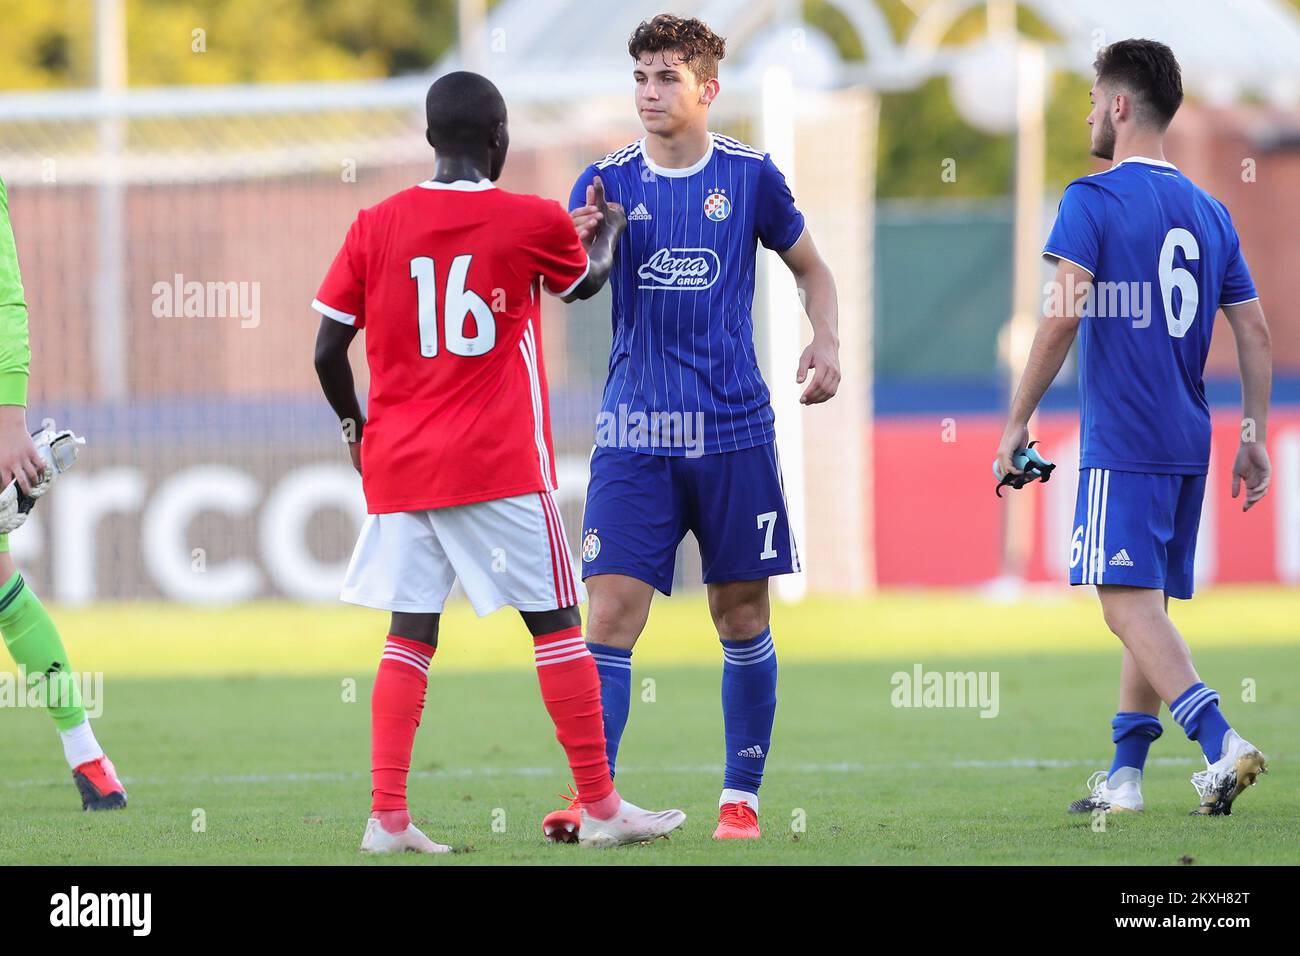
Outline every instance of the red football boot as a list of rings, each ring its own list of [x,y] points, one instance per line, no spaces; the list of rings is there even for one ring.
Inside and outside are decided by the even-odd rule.
[[[112,763],[105,755],[95,760],[81,764],[73,770],[73,777],[82,798],[83,810],[88,811],[110,810],[124,808],[127,803],[127,795]]]
[[[749,807],[747,800],[724,804],[719,810],[719,823],[713,834],[714,839],[758,839],[760,835],[757,813]]]
[[[544,818],[542,825],[543,833],[547,840],[559,843],[577,843],[579,839],[579,831],[581,824],[582,805],[575,788],[571,785],[567,794],[559,794],[560,799],[567,801],[566,809],[553,811]]]

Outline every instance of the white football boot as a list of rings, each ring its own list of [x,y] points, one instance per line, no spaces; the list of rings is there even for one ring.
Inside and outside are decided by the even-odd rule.
[[[1092,773],[1086,784],[1090,791],[1089,796],[1072,802],[1067,809],[1072,813],[1091,813],[1099,810],[1106,813],[1123,812],[1141,813],[1145,809],[1140,788],[1142,772],[1134,767],[1122,767],[1111,776],[1106,770]]]
[[[678,809],[662,811],[648,811],[622,800],[615,815],[606,821],[592,818],[585,806],[581,812],[581,822],[579,827],[578,842],[585,847],[608,848],[651,841],[666,836],[685,822],[686,815]]]
[[[405,830],[395,833],[390,833],[383,828],[378,818],[372,816],[368,821],[360,848],[362,852],[377,853],[396,853],[405,852],[428,853],[452,853],[452,847],[433,842],[413,824],[408,824]]]
[[[1190,779],[1201,800],[1200,806],[1191,812],[1192,815],[1230,815],[1233,801],[1247,788],[1255,784],[1259,774],[1267,773],[1266,761],[1261,752],[1232,729],[1225,734],[1222,756],[1212,764],[1207,761],[1207,769],[1194,773]]]

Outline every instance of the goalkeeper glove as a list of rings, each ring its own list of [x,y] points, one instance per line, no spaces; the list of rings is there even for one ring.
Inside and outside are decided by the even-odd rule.
[[[85,444],[85,439],[66,429],[58,431],[46,427],[32,436],[38,453],[45,462],[40,481],[26,494],[19,487],[15,478],[0,493],[0,534],[6,534],[15,530],[24,524],[36,501],[46,493],[56,478],[71,467],[78,456],[79,446]]]
[[[1027,448],[1017,450],[1013,456],[1013,465],[1022,470],[1020,474],[1009,473],[1005,475],[1002,474],[997,461],[993,462],[993,475],[999,481],[994,493],[1001,498],[1001,488],[1007,485],[1018,490],[1028,483],[1038,480],[1047,482],[1056,466],[1054,463],[1044,460],[1034,447],[1038,442],[1032,440]]]

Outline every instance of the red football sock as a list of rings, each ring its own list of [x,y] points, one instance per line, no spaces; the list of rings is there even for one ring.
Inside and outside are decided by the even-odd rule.
[[[409,823],[407,800],[407,782],[414,739],[425,702],[428,668],[435,649],[431,645],[389,634],[380,662],[372,695],[372,811],[378,814],[386,830],[397,833]]]
[[[581,801],[594,816],[603,819],[613,815],[619,805],[607,762],[600,692],[600,681],[596,666],[584,642],[580,626],[534,637],[535,657],[543,701],[556,727],[556,736],[566,753]]]

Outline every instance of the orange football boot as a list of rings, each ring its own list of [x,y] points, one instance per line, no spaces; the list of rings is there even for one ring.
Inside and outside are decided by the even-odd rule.
[[[747,801],[741,801],[724,804],[719,810],[719,823],[713,834],[714,839],[758,839],[761,835],[756,812],[750,808]]]
[[[124,787],[118,778],[113,764],[105,755],[95,760],[81,764],[73,770],[73,777],[82,798],[83,810],[94,811],[124,808],[127,803],[127,797]]]
[[[568,803],[565,809],[553,811],[544,818],[542,825],[543,835],[550,841],[560,843],[577,843],[579,839],[579,831],[582,820],[582,804],[574,787],[570,785],[568,793],[556,795]]]

